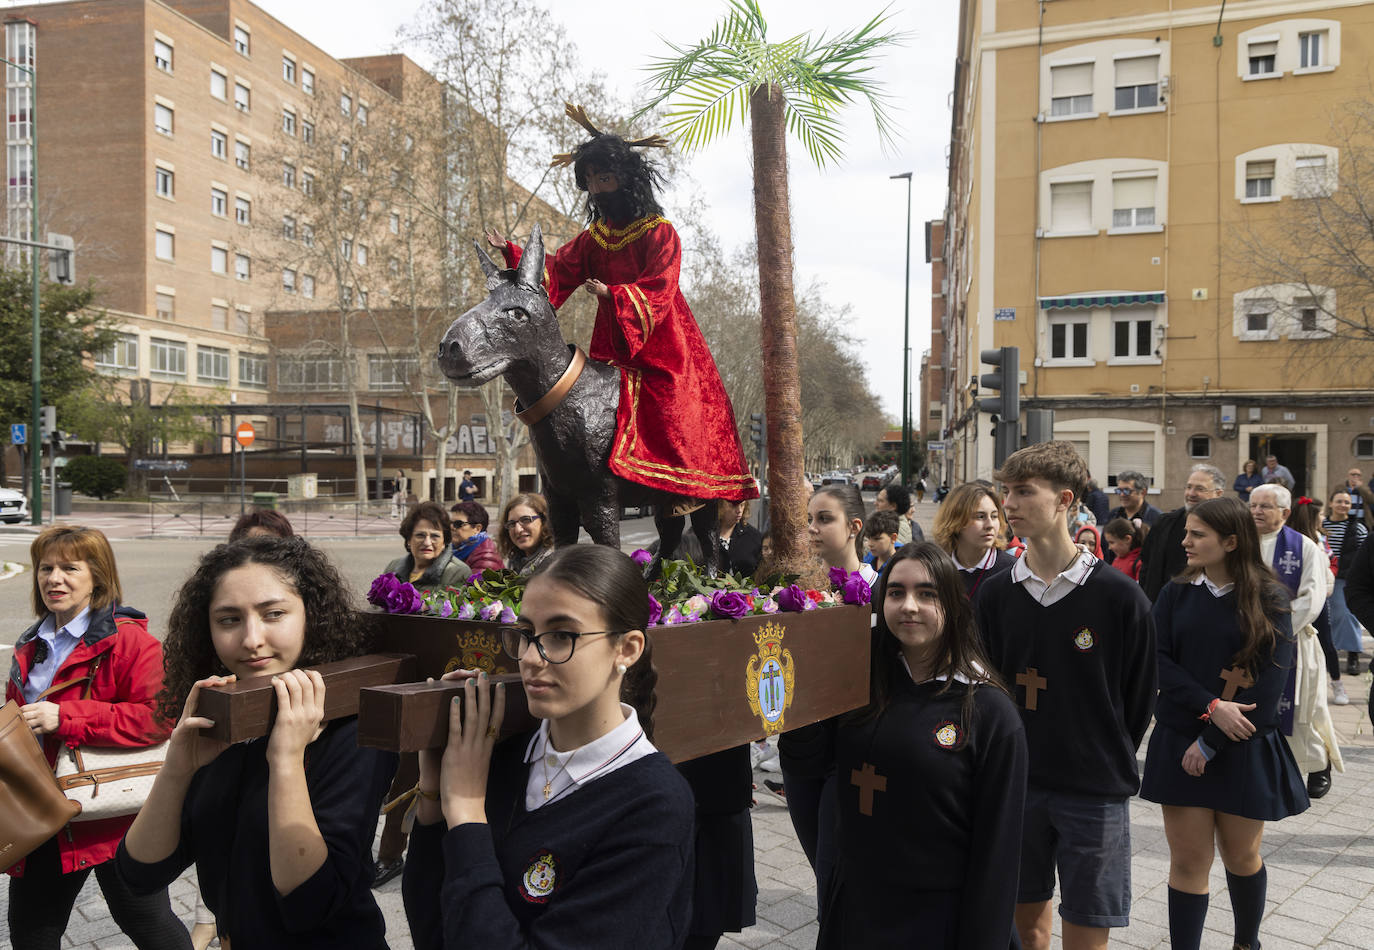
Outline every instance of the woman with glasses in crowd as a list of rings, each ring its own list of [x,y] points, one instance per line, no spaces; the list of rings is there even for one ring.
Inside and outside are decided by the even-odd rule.
[[[404,540],[406,555],[389,563],[385,570],[403,581],[407,581],[420,590],[461,586],[472,571],[463,561],[455,556],[451,547],[452,531],[448,515],[437,502],[426,501],[413,508],[402,523],[398,531]]]
[[[475,500],[465,500],[453,505],[450,510],[453,539],[452,547],[454,555],[465,563],[474,574],[486,570],[502,570],[505,566],[493,538],[487,533],[489,518],[486,508]]]
[[[547,503],[541,495],[533,493],[521,493],[511,498],[503,508],[498,523],[497,545],[500,552],[506,559],[506,567],[524,576],[530,576],[553,553],[554,541],[552,528],[548,521]]]
[[[505,689],[491,689],[486,675],[457,670],[445,678],[463,680],[463,695],[452,704],[447,747],[422,753],[415,826],[402,890],[414,945],[421,950],[443,948],[594,947],[600,950],[665,950],[681,947],[690,919],[694,800],[689,786],[651,741],[656,673],[652,666],[648,590],[638,567],[623,553],[601,545],[573,545],[557,552],[529,579],[518,625],[502,630],[503,649],[517,660],[530,714],[542,721],[538,728],[497,743],[505,708]]]

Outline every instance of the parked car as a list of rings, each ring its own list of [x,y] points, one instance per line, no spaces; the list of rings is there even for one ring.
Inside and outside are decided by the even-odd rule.
[[[862,477],[861,482],[861,489],[864,491],[876,491],[882,488],[888,479],[884,474],[876,471],[866,472]]]
[[[26,497],[20,492],[12,489],[0,488],[0,521],[11,524],[21,523],[28,520],[29,514]]]
[[[838,470],[833,470],[822,475],[822,485],[837,484],[852,484],[852,479],[849,473]]]

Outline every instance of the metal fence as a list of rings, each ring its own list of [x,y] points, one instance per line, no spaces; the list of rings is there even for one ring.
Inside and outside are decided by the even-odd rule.
[[[394,534],[406,510],[394,508],[390,503],[292,499],[279,501],[276,509],[288,518],[297,534],[309,537],[378,536]],[[237,501],[178,501],[155,499],[148,503],[148,532],[151,537],[170,537],[227,536],[240,515],[240,506]]]

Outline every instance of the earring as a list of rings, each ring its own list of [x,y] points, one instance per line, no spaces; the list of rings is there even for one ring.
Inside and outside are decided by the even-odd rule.
[[[619,674],[623,676],[627,671],[629,667],[622,663],[617,665],[616,669]]]

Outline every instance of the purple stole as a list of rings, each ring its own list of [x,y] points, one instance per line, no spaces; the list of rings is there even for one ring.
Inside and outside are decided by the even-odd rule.
[[[1297,597],[1303,569],[1303,535],[1286,525],[1279,530],[1274,549],[1272,566],[1278,578],[1289,590],[1292,597]],[[1288,736],[1293,735],[1296,687],[1297,660],[1289,670],[1279,705],[1281,731]],[[1294,630],[1295,637],[1299,631]]]

